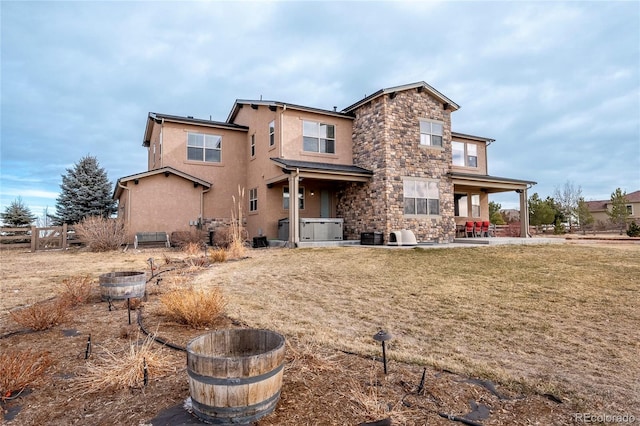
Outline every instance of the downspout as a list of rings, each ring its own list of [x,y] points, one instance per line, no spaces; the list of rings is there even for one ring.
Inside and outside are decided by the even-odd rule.
[[[280,132],[279,153],[279,158],[284,158],[283,155],[283,145],[284,137],[283,120],[283,116],[285,111],[286,111],[287,106],[288,105],[284,104],[280,115]]]
[[[160,125],[161,124],[159,139],[159,143],[160,149],[159,148],[160,154],[160,168],[163,167],[163,133],[164,121],[164,117],[163,119],[162,117]]]

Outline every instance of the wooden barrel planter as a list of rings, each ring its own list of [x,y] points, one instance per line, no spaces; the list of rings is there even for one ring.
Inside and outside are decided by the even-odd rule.
[[[146,283],[146,273],[137,271],[125,271],[121,272],[113,272],[100,275],[99,282],[102,300],[122,300],[130,298],[141,298],[144,296]]]
[[[223,425],[249,424],[272,412],[279,401],[282,383],[285,353],[285,340],[283,336],[273,331],[253,329],[226,329],[212,332],[198,337],[190,341],[187,346],[187,368],[193,412],[202,420],[209,423]]]

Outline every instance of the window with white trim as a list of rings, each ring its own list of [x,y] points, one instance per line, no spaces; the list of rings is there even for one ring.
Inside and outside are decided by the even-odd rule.
[[[249,190],[249,212],[253,212],[257,211],[258,207],[258,193],[257,188],[254,188]]]
[[[326,153],[335,154],[335,127],[334,125],[317,122],[307,121],[303,121],[303,151],[310,152]]]
[[[269,146],[274,146],[275,144],[275,121],[271,121],[269,124]]]
[[[288,210],[289,208],[289,199],[290,201],[289,187],[284,185],[283,190],[283,209]],[[298,199],[299,201],[299,209],[304,209],[304,187],[299,187]]]
[[[626,208],[628,215],[633,216],[633,206],[632,204],[628,204],[627,203]]]
[[[471,196],[472,210],[472,217],[477,218],[481,217],[480,200],[480,195],[478,194],[472,194]]]
[[[458,166],[470,167],[477,168],[478,162],[477,146],[476,144],[453,141],[452,144],[452,164]]]
[[[187,149],[187,159],[191,161],[214,162],[221,163],[221,143],[222,137],[218,135],[204,134],[200,133],[188,132]]]
[[[443,133],[443,123],[435,121],[420,120],[420,144],[427,146],[435,146],[442,147]]]
[[[250,140],[250,153],[251,157],[255,157],[256,152],[255,139],[255,134],[252,134]]]
[[[403,185],[404,209],[404,215],[439,215],[439,193],[438,182],[434,181],[420,180],[416,180],[408,178],[403,178]]]

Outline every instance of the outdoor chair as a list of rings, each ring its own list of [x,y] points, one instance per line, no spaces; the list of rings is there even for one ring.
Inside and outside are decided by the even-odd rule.
[[[472,222],[466,222],[465,225],[465,237],[473,237],[474,235],[474,223]]]
[[[491,237],[496,237],[496,225],[491,223],[490,223],[488,232],[488,236]]]
[[[481,232],[481,236],[484,236],[489,237],[489,232],[490,222],[488,221],[483,221],[482,223]]]
[[[482,222],[474,222],[474,236],[477,237],[482,237]]]

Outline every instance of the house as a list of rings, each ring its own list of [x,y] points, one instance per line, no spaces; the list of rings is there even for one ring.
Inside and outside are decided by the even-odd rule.
[[[610,223],[610,218],[608,214],[611,208],[611,200],[599,200],[597,201],[590,201],[586,202],[588,210],[593,215],[594,223],[602,227],[607,227]],[[640,224],[640,190],[625,195],[626,196],[628,203],[626,207],[629,214],[629,222],[634,221],[638,224]]]
[[[527,209],[527,191],[535,182],[488,175],[487,149],[494,139],[453,132],[450,115],[460,107],[424,81],[380,90],[339,111],[320,109],[276,101],[236,100],[225,122],[149,112],[142,144],[148,151],[147,171],[118,179],[114,194],[119,206],[119,217],[124,218],[131,232],[210,230],[229,224],[239,186],[245,190],[245,224],[249,237],[264,236],[270,239],[284,238],[293,246],[308,240],[345,239],[358,240],[363,232],[380,232],[387,242],[391,231],[406,229],[413,231],[418,241],[434,240],[452,242],[460,226],[469,221],[489,220],[488,202],[490,193],[516,191],[519,195],[521,212]],[[522,235],[527,236],[527,222],[522,220]],[[321,228],[322,222],[331,223],[332,231]]]

